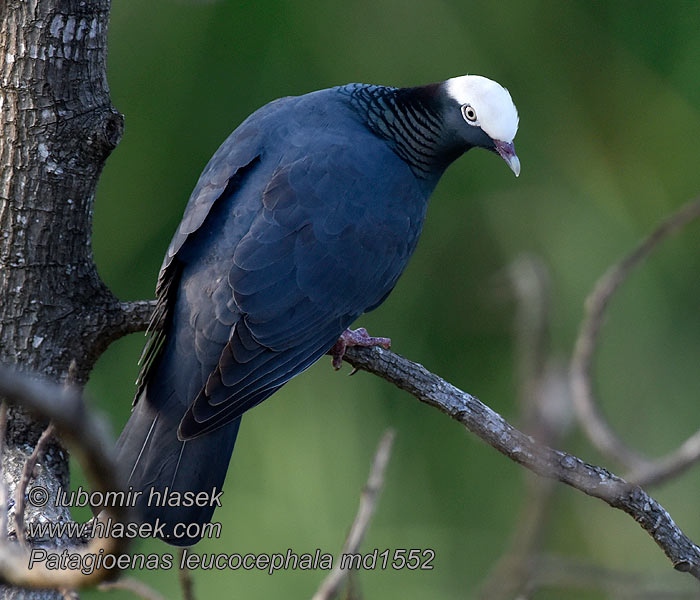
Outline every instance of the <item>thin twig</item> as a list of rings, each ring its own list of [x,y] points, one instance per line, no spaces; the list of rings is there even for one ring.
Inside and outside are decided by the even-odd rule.
[[[165,600],[164,596],[139,580],[128,577],[123,577],[118,580],[111,582],[103,582],[98,585],[99,590],[104,591],[119,590],[128,591],[145,600]]]
[[[522,427],[541,443],[558,446],[571,424],[567,372],[559,362],[549,358],[551,309],[549,272],[541,260],[531,256],[519,256],[508,268],[512,290],[516,298],[515,331],[517,386]],[[533,556],[540,555],[540,548],[550,516],[556,482],[526,471],[525,489],[514,530],[506,550],[496,563],[481,587],[479,597],[485,600],[509,600],[523,595],[529,586],[533,573]]]
[[[509,424],[504,418],[473,396],[455,387],[418,364],[381,348],[365,348],[353,347],[348,350],[344,358],[351,365],[379,376],[408,392],[422,402],[434,407],[462,424],[488,444],[514,461],[540,475],[558,480],[625,512],[634,518],[662,549],[677,570],[688,572],[700,580],[700,549],[678,527],[665,509],[638,486],[631,484],[601,467],[588,464],[576,456],[541,445]]]
[[[52,422],[44,429],[32,452],[25,462],[21,478],[15,490],[15,531],[18,542],[27,547],[24,531],[24,517],[26,506],[26,494],[28,485],[34,475],[34,471],[39,460],[54,433],[55,429]]]
[[[178,570],[178,574],[180,586],[182,593],[183,600],[195,600],[194,587],[193,581],[190,570],[185,567]],[[185,548],[182,548],[179,553],[180,559],[179,564],[183,566],[183,556],[186,550]]]
[[[390,457],[395,435],[394,430],[388,429],[382,436],[374,456],[367,482],[361,493],[360,502],[357,513],[340,555],[336,560],[333,569],[324,580],[314,595],[312,600],[328,600],[335,597],[348,573],[348,569],[342,567],[342,557],[349,554],[353,554],[358,551],[375,511],[381,489],[383,485],[386,468]]]
[[[654,461],[632,469],[625,477],[631,481],[643,486],[658,484],[674,477],[682,472],[700,459],[700,429],[681,444],[676,450]]]
[[[40,437],[31,454],[25,462],[22,474],[15,491],[15,532],[18,542],[24,546],[27,547],[24,531],[25,524],[24,517],[26,508],[27,488],[31,480],[34,476],[34,471],[39,460],[45,450],[55,431],[54,424],[50,422]],[[67,375],[64,382],[64,389],[69,390],[71,386],[75,385],[78,377],[78,369],[77,362],[73,359],[70,364]]]
[[[121,468],[113,458],[112,445],[103,422],[86,409],[78,390],[37,380],[0,365],[0,395],[10,404],[21,405],[45,419],[52,421],[59,434],[70,445],[85,471],[95,490],[103,492],[124,489]],[[116,569],[97,568],[88,575],[77,569],[48,569],[44,561],[35,562],[29,570],[29,553],[18,545],[5,543],[0,545],[0,582],[20,587],[68,589],[90,586],[115,574]],[[94,536],[87,545],[70,548],[82,558],[87,555],[118,555],[126,552],[129,540],[126,536],[118,538]],[[116,505],[104,508],[104,520],[111,518],[113,522],[129,522],[128,507]]]
[[[539,422],[535,415],[540,411],[540,391],[549,354],[551,310],[551,281],[548,269],[539,257],[528,255],[520,255],[509,265],[507,272],[511,290],[516,300],[516,307],[514,329],[515,351],[518,397],[526,431],[530,431],[530,425],[537,426]]]
[[[528,591],[532,595],[542,588],[593,590],[606,592],[606,597],[634,600],[689,600],[699,598],[697,589],[693,584],[684,589],[674,589],[673,582],[661,580],[659,577],[639,572],[630,573],[580,561],[576,559],[567,559],[560,557],[543,555],[531,558],[531,583]]]
[[[641,485],[657,483],[685,469],[700,458],[700,430],[675,451],[660,459],[652,461],[631,449],[617,436],[603,416],[593,390],[592,379],[593,356],[597,347],[600,330],[611,298],[633,269],[649,256],[659,243],[700,216],[700,198],[685,205],[662,223],[629,254],[611,268],[600,278],[586,302],[586,313],[575,345],[571,368],[571,381],[575,408],[583,428],[594,445],[607,456],[612,457],[630,470],[630,479]]]

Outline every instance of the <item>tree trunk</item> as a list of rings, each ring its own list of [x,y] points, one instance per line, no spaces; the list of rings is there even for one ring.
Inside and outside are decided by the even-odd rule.
[[[23,371],[37,373],[56,381],[65,379],[71,361],[76,360],[76,383],[83,384],[97,357],[110,341],[122,333],[125,317],[122,307],[101,281],[93,263],[90,239],[95,190],[104,162],[120,140],[124,120],[111,104],[106,77],[107,30],[110,0],[0,0],[0,361]],[[22,410],[9,410],[6,450],[3,459],[5,481],[11,498],[26,458],[45,427]],[[67,454],[57,442],[50,446],[37,470],[37,481],[51,492],[68,483]],[[5,588],[0,598],[61,598],[55,592],[27,592]],[[44,520],[70,519],[66,509],[56,509],[51,502],[41,510]],[[40,516],[28,506],[28,522]],[[9,530],[14,530],[12,508],[8,516]]]

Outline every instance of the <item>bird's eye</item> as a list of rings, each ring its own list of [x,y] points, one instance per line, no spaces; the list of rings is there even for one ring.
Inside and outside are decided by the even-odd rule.
[[[464,104],[461,108],[463,116],[466,121],[471,123],[476,122],[477,118],[476,112],[474,108],[468,104]]]

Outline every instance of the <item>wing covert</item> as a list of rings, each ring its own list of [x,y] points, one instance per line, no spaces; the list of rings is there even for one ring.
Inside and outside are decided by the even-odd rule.
[[[226,286],[236,312],[240,314],[222,351],[217,365],[180,424],[179,435],[184,439],[198,436],[238,417],[313,363],[330,349],[344,329],[369,307],[377,304],[393,288],[413,249],[425,207],[412,208],[410,200],[418,194],[406,184],[406,178],[389,178],[379,187],[358,169],[348,169],[348,161],[337,160],[346,150],[340,146],[333,152],[307,156],[275,170],[262,193],[260,210],[234,250],[232,264],[216,295],[226,295]],[[377,210],[377,202],[387,205],[384,210]]]

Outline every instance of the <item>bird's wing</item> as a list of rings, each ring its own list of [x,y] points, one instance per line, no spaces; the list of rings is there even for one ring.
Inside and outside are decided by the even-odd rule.
[[[384,173],[379,183],[371,175],[371,156],[366,165],[348,166],[346,146],[320,154],[307,156],[288,165],[278,167],[263,191],[261,208],[245,236],[237,243],[228,275],[213,294],[214,304],[228,309],[216,316],[218,323],[235,318],[217,365],[180,424],[179,436],[188,440],[226,424],[264,399],[327,352],[345,328],[366,309],[377,304],[392,289],[412,252],[424,212],[424,206],[412,210],[401,203],[416,197],[413,179]]]
[[[234,131],[212,157],[200,177],[190,197],[182,219],[167,250],[159,275],[156,289],[157,303],[148,328],[149,337],[139,361],[141,368],[137,382],[137,388],[134,403],[138,400],[155,363],[162,351],[168,332],[168,319],[174,303],[174,296],[179,275],[179,264],[174,260],[189,237],[201,227],[218,199],[235,190],[248,171],[252,169],[259,161],[261,156],[260,143],[260,129],[251,118]]]
[[[246,171],[260,159],[260,130],[253,124],[243,124],[231,134],[212,157],[202,173],[190,197],[182,219],[167,250],[159,276],[157,291],[166,283],[169,274],[168,268],[190,235],[198,230],[203,224],[215,202],[229,190],[235,190]]]

